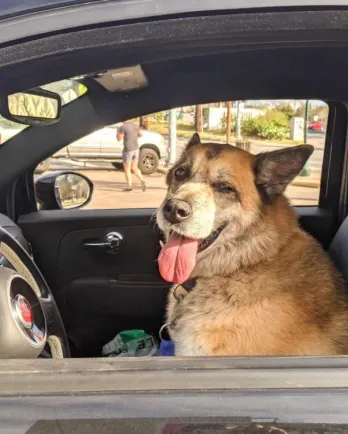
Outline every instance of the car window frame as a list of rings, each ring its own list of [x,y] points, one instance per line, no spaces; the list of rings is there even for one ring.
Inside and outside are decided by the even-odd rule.
[[[97,22],[106,24],[115,21],[115,16],[120,23],[125,21],[149,19],[158,19],[162,17],[184,16],[188,14],[207,15],[213,12],[220,13],[227,11],[235,12],[240,11],[260,10],[259,0],[232,0],[221,0],[217,1],[211,0],[202,0],[198,2],[183,0],[147,0],[146,7],[139,7],[138,3],[133,4],[126,0],[110,1],[104,1],[101,5],[99,1],[85,3],[78,0],[65,4],[56,0],[56,2],[44,3],[41,7],[37,5],[33,6],[28,3],[21,11],[17,10],[15,15],[9,20],[9,12],[7,7],[4,14],[0,14],[0,28],[4,25],[4,30],[0,32],[0,43],[6,43],[19,38],[31,38],[40,34],[91,26]],[[268,0],[267,5],[262,7],[261,11],[284,10],[284,8],[303,8],[313,6],[313,0],[303,0],[299,3],[295,0]],[[348,7],[348,0],[330,0],[330,8]],[[327,9],[327,0],[316,0],[315,4],[317,8]],[[13,27],[19,27],[19,32],[14,31]],[[57,11],[54,15],[51,10]]]
[[[339,140],[340,144],[338,150],[341,152],[336,155],[335,156],[335,160],[336,158],[340,158],[343,160],[342,158],[344,154],[345,146],[342,147],[343,141],[344,143],[343,137],[341,137],[346,130],[346,125],[343,129],[344,124],[344,119],[346,119],[346,113],[344,117],[342,114],[340,121],[341,126],[342,124],[341,136],[340,134]],[[330,171],[332,167],[332,161],[333,161],[330,156],[333,152],[334,146],[335,146],[333,138],[332,137],[330,138],[331,144],[329,148],[328,149],[326,153],[325,151],[325,157],[327,160],[325,164],[325,167],[326,165],[328,171]],[[333,366],[337,367],[334,362],[338,359],[333,358],[329,358],[330,366],[330,367]],[[244,369],[248,369],[248,367],[249,359],[245,362],[246,364],[246,368]],[[341,104],[340,110],[344,110],[343,103],[338,103]],[[154,360],[150,363],[155,363],[153,364],[159,363],[155,360]],[[291,363],[294,363],[294,359],[289,359]],[[179,364],[179,360],[175,361],[173,361],[174,365],[175,365],[177,361]],[[336,127],[332,126],[333,130],[332,131],[334,132]],[[213,363],[218,363],[215,358]],[[342,174],[336,174],[340,176],[340,182]],[[330,196],[325,193],[327,195],[324,197],[328,198]],[[320,359],[316,359],[313,361],[319,360],[319,365],[320,363]],[[327,185],[327,179],[324,184]],[[85,95],[79,100],[86,97]],[[32,172],[35,168],[31,168]],[[161,369],[164,369],[162,364]],[[331,205],[335,205],[332,203],[331,201]],[[306,368],[307,369],[308,368],[308,364]],[[333,365],[330,364],[333,363]],[[76,103],[75,101],[74,104]]]

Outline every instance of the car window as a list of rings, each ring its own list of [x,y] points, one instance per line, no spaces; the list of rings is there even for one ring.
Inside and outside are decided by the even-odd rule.
[[[227,138],[227,115],[229,103],[221,102],[199,106],[180,107],[175,110],[175,119],[176,129],[174,154],[178,157],[184,149],[187,142],[195,131],[200,130],[201,141],[228,142],[233,146],[238,146],[254,154],[265,152],[306,143],[312,144],[316,149],[301,173],[288,188],[286,193],[292,204],[299,206],[317,206],[319,201],[319,191],[329,109],[325,102],[313,100],[256,100],[232,102],[230,106],[230,133]],[[66,147],[37,167],[36,177],[45,172],[67,169],[72,169],[86,175],[94,184],[94,191],[92,200],[85,209],[154,208],[158,207],[166,194],[165,176],[175,157],[169,153],[169,111],[164,111],[129,121],[135,126],[142,125],[142,136],[138,138],[140,151],[138,166],[141,170],[147,191],[143,191],[142,185],[135,174],[132,178],[132,191],[125,191],[127,186],[122,162],[124,143],[117,140],[117,130],[122,124],[112,125],[80,139]]]
[[[66,105],[80,97],[86,93],[88,89],[85,85],[75,80],[67,79],[45,85],[41,87],[47,90],[58,93],[62,99],[62,106]],[[22,131],[26,128],[28,128],[28,126],[14,122],[9,121],[4,118],[0,114],[0,145],[2,145],[14,136]]]

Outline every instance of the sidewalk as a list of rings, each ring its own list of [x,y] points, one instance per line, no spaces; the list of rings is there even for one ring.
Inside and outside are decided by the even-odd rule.
[[[303,142],[286,143],[282,142],[270,142],[270,141],[254,139],[249,139],[251,145],[270,147],[286,147],[295,146],[299,144],[303,144]],[[313,144],[314,147],[318,149],[324,149],[325,145],[325,135],[324,138],[321,143],[321,137],[316,138],[315,143],[312,143],[312,137],[307,140],[308,145],[309,144]],[[248,138],[245,139],[248,140]]]
[[[320,173],[313,173],[309,176],[299,176],[295,178],[291,185],[300,187],[313,188],[317,189],[320,188],[321,172],[320,169]],[[267,145],[262,141],[253,141],[251,146],[254,146],[254,149],[252,147],[252,153],[255,154],[261,151],[260,150],[256,150],[255,147],[259,147],[263,151],[262,147],[270,147],[279,148],[281,145],[274,143],[270,143]],[[322,150],[324,149],[324,145],[317,142],[314,148]],[[269,148],[264,150],[269,151]],[[286,147],[290,145],[284,145]],[[321,160],[320,163],[321,165]]]
[[[301,187],[312,188],[316,189],[320,188],[320,183],[321,177],[319,174],[315,174],[307,177],[301,176],[296,177],[292,183],[291,184],[291,185]]]
[[[287,147],[296,145],[302,143],[299,141],[286,140],[281,142],[276,142],[267,140],[263,140],[251,137],[246,136],[239,140],[245,141],[249,141],[251,145],[254,145],[270,147]],[[213,142],[226,143],[226,136],[207,132],[200,133],[202,142],[212,141]],[[177,136],[177,140],[180,141],[187,142],[192,136],[193,132],[182,133],[178,132]],[[231,138],[231,144],[235,144],[237,140],[233,135]],[[166,140],[168,140],[168,135],[163,135]]]

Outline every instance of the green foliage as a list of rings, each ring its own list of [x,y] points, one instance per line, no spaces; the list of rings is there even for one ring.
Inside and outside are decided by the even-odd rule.
[[[284,105],[281,110],[268,110],[265,114],[255,118],[249,117],[243,117],[241,121],[241,128],[242,134],[250,136],[256,136],[268,140],[275,139],[279,140],[288,139],[290,134],[290,118],[292,117],[293,113],[291,106],[288,107]],[[236,121],[236,117],[231,114],[231,131],[235,133]],[[227,124],[227,115],[225,114],[221,121],[222,129],[226,130]]]
[[[287,116],[288,120],[290,121],[290,120],[293,116],[294,118],[295,112],[291,105],[287,103],[280,103],[282,104],[278,104],[276,108],[277,111],[283,113]]]
[[[165,120],[165,113],[163,112],[158,112],[156,113],[152,116],[152,119],[157,123],[163,123]]]
[[[248,119],[242,123],[242,132],[248,135],[254,135],[268,140],[275,139],[281,140],[289,138],[290,130],[290,125],[289,120],[287,114],[280,111],[270,110],[265,113],[267,114],[251,119],[253,118]]]

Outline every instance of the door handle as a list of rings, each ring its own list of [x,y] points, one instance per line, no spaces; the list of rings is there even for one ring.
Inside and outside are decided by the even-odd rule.
[[[116,232],[111,232],[106,235],[105,240],[104,242],[85,242],[84,245],[87,248],[103,248],[105,249],[107,253],[114,254],[118,253],[120,249],[123,242],[123,237],[120,233]]]

